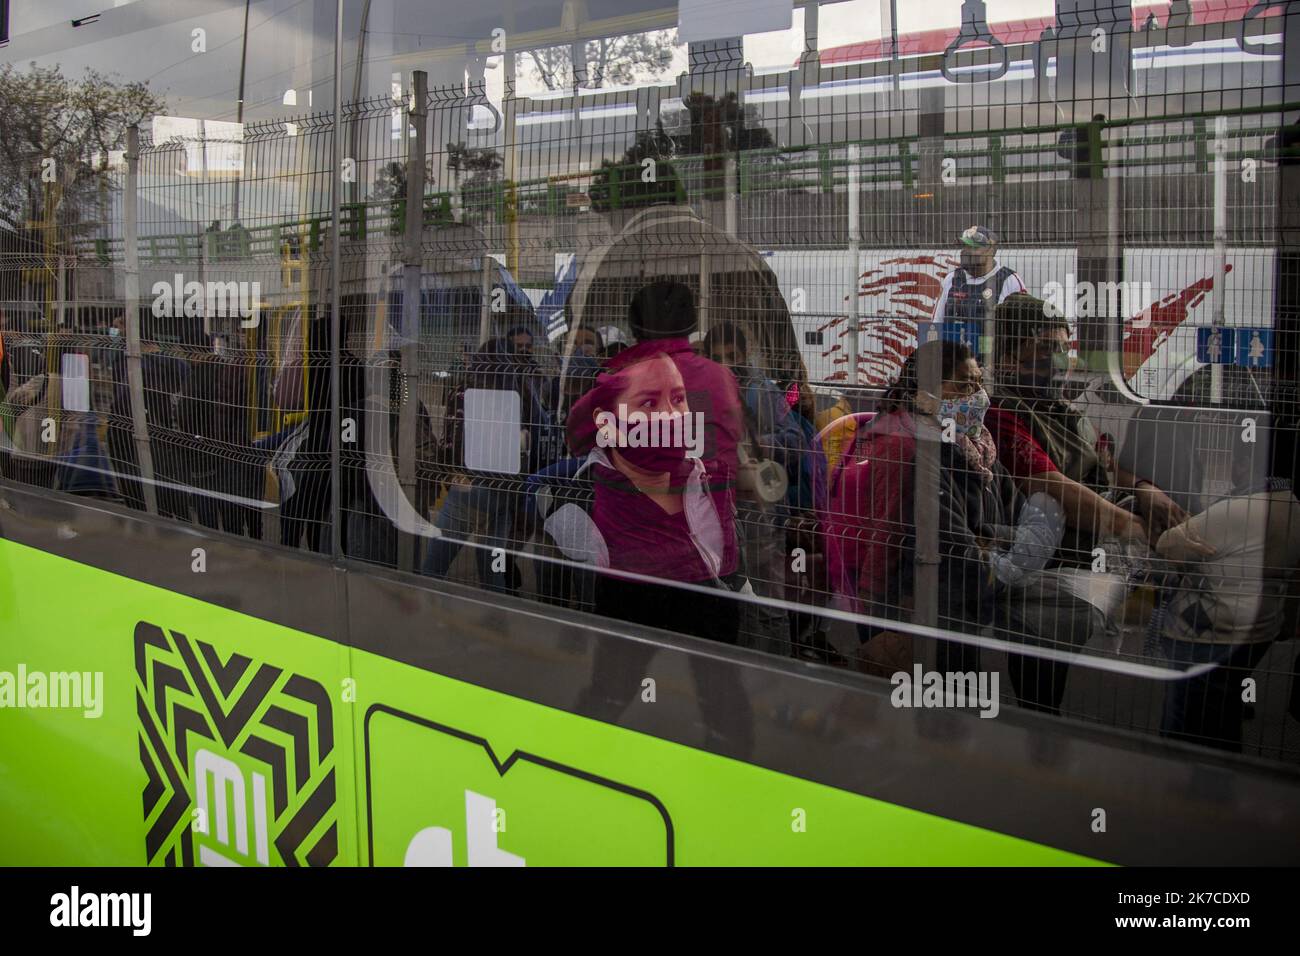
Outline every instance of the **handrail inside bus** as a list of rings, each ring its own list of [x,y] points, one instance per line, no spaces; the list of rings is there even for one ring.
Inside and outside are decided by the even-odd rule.
[[[962,25],[958,35],[945,49],[941,63],[941,72],[946,80],[956,83],[990,82],[1001,78],[1008,71],[1009,61],[1007,47],[992,32],[987,22],[985,0],[962,0]],[[951,62],[960,48],[971,43],[984,43],[996,52],[1000,58],[997,66],[991,70],[974,69],[958,72],[953,69]]]

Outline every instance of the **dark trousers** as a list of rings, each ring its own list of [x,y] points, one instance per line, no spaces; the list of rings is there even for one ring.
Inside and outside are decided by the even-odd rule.
[[[735,645],[739,633],[740,607],[736,596],[720,590],[709,594],[672,587],[668,584],[646,584],[599,574],[595,586],[595,612],[603,617],[645,625]],[[595,648],[591,685],[583,692],[577,709],[585,715],[612,722],[643,694],[643,679],[655,677],[649,666],[658,648],[653,644],[600,637]],[[690,661],[698,699],[710,740],[721,740],[747,754],[752,743],[752,713],[735,664],[692,655]],[[726,580],[729,586],[740,586],[738,574]]]
[[[312,470],[294,471],[296,486],[295,492],[281,507],[281,544],[295,548],[303,546],[312,551],[322,552],[327,544],[325,533],[329,526],[330,473],[313,462]],[[326,460],[324,468],[329,468]]]
[[[1070,593],[1057,577],[1048,572],[1032,576],[1022,585],[1000,592],[994,628],[996,636],[1018,643],[1044,646],[1070,653],[1081,651],[1094,634],[1105,628],[1101,614],[1092,605]],[[1018,701],[1022,708],[1059,715],[1070,668],[1069,663],[1033,656],[1008,653],[1008,674]]]
[[[1079,652],[1103,625],[1100,613],[1088,603],[1070,593],[1058,576],[1049,572],[1030,576],[1023,584],[999,589],[992,619],[986,626],[993,637],[1015,644],[1043,646],[1070,653]],[[1007,672],[1018,704],[1025,709],[1059,715],[1070,668],[1068,663],[1037,656],[1007,651]],[[968,672],[980,670],[980,648],[953,641],[937,640],[936,670]],[[973,623],[941,614],[937,626],[959,632],[979,633],[981,628]]]
[[[720,590],[708,593],[675,588],[670,584],[654,584],[632,581],[603,574],[597,578],[595,593],[595,611],[603,616],[731,644],[736,644],[739,630],[740,607],[734,594]]]
[[[1209,663],[1218,665],[1208,672],[1198,676],[1166,683],[1165,697],[1161,732],[1163,736],[1224,750],[1240,752],[1241,748],[1241,729],[1244,707],[1242,682],[1262,660],[1270,646],[1268,642],[1240,645],[1184,642],[1161,636],[1160,645],[1167,659],[1180,668]]]
[[[262,512],[257,507],[232,500],[237,498],[255,501],[263,499],[263,464],[259,461],[227,460],[216,454],[196,451],[192,454],[195,511],[200,524],[213,529],[219,529],[260,540],[262,531]]]

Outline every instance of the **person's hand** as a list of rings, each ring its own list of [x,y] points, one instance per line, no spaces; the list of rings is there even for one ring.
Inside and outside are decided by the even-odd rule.
[[[1185,521],[1188,516],[1185,511],[1172,500],[1167,494],[1148,482],[1141,482],[1135,490],[1139,512],[1145,517],[1153,543],[1168,529]]]
[[[1139,517],[1121,508],[1114,508],[1111,518],[1111,532],[1113,536],[1121,541],[1130,540],[1149,541],[1147,530]]]
[[[1184,561],[1192,561],[1213,556],[1216,552],[1216,548],[1195,531],[1191,523],[1183,523],[1173,527],[1159,538],[1156,544],[1156,549],[1162,556]]]

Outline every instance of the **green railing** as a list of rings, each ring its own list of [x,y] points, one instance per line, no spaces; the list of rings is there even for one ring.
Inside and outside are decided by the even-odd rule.
[[[984,145],[943,148],[942,157],[956,160],[955,182],[988,179],[998,184],[1047,173],[1080,178],[1100,178],[1106,168],[1140,168],[1190,164],[1199,173],[1209,172],[1213,162],[1211,116],[1262,115],[1300,109],[1299,103],[1259,109],[1247,108],[1204,114],[1153,117],[1071,125],[1033,126],[949,135],[947,141],[982,141]],[[909,190],[919,181],[921,157],[919,137],[898,137],[831,144],[758,149],[726,154],[736,161],[737,188],[742,196],[796,191],[829,194],[847,185],[849,166],[855,165],[862,186],[892,185]],[[640,178],[640,164],[605,166],[589,173],[590,186],[574,186],[572,178],[541,177],[529,180],[473,183],[461,189],[462,221],[474,225],[505,221],[509,217],[576,215],[579,207],[569,205],[568,195],[590,195],[599,179],[602,202],[615,210],[626,203],[624,185]],[[286,241],[302,242],[308,252],[318,251],[330,228],[330,216],[324,215],[221,232],[141,237],[142,263],[202,260],[206,240],[209,259],[278,256]],[[404,231],[406,201],[400,198],[343,204],[340,224],[344,241],[363,241],[380,236],[399,237]],[[723,195],[723,174],[716,164],[727,157],[691,155],[668,158],[687,196],[712,199]],[[427,228],[455,223],[453,192],[443,191],[424,196],[423,219]],[[108,262],[121,258],[121,239],[87,238],[73,242],[77,253]],[[1104,131],[1179,122],[1192,124],[1192,132],[1136,135],[1111,144],[1104,141]],[[1179,156],[1107,156],[1111,146],[1132,150],[1174,147]],[[1231,139],[1270,134],[1269,128],[1230,129]],[[1226,151],[1230,163],[1260,154],[1238,147]],[[859,148],[858,158],[850,162],[846,150],[853,144]],[[1288,147],[1281,153],[1300,158],[1300,148]],[[1076,139],[1062,142],[1061,133],[1071,129]],[[1061,155],[1075,150],[1075,159]]]

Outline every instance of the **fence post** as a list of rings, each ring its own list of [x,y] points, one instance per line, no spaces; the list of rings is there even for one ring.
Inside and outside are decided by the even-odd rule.
[[[736,153],[730,152],[725,155],[724,162],[725,218],[725,229],[728,235],[736,237],[738,228],[738,174]]]
[[[1124,276],[1124,256],[1122,175],[1124,167],[1116,164],[1109,179],[1104,176],[1102,123],[1095,120],[1087,124],[1085,177],[1074,179],[1076,211],[1076,278],[1081,288],[1086,282],[1095,290],[1109,287],[1109,283],[1122,283]],[[1088,369],[1097,372],[1108,370],[1112,364],[1112,328],[1120,330],[1119,342],[1122,348],[1123,315],[1108,315],[1109,309],[1105,303],[1099,304],[1100,296],[1094,296],[1091,314],[1075,316],[1078,350]],[[1075,309],[1074,303],[1066,303],[1069,314]]]
[[[146,421],[140,343],[140,299],[137,212],[139,147],[138,126],[132,125],[127,130],[127,167],[123,201],[125,324],[128,389],[138,469],[146,513],[158,514],[152,457]]]
[[[939,566],[940,448],[936,437],[937,429],[918,424],[916,432],[916,481],[914,494],[915,558],[912,619],[916,625],[935,626],[938,620]],[[946,141],[946,115],[943,90],[922,90],[918,104],[918,151],[920,155],[920,194],[913,208],[918,219],[910,231],[924,242],[950,246],[954,237],[948,234],[950,223],[944,213],[947,208],[943,164]],[[940,355],[934,350],[918,368],[918,390],[938,396],[942,391]],[[918,412],[918,423],[925,417]]]
[[[851,142],[846,148],[847,170],[847,233],[850,281],[847,315],[847,338],[849,353],[847,385],[855,389],[859,383],[860,337],[859,299],[860,253],[861,234],[860,223],[860,188],[859,145]]]
[[[413,102],[408,108],[409,117],[402,126],[413,125],[415,135],[407,137],[406,215],[403,266],[402,340],[400,348],[402,385],[398,427],[398,476],[403,495],[414,505],[417,500],[415,456],[419,401],[418,345],[420,328],[422,266],[423,262],[423,200],[425,184],[425,152],[427,129],[427,74],[423,71],[413,71]],[[414,570],[416,536],[404,532],[399,536],[398,565],[401,570]]]
[[[1280,116],[1277,139],[1278,157],[1277,214],[1275,239],[1274,288],[1274,344],[1270,396],[1269,476],[1291,480],[1294,496],[1300,477],[1300,399],[1297,382],[1300,377],[1300,159],[1287,151],[1291,144],[1300,142],[1300,124],[1286,125],[1284,116]],[[1283,13],[1282,100],[1300,95],[1300,8],[1290,4]]]
[[[1227,117],[1218,115],[1215,119],[1214,160],[1213,227],[1214,261],[1215,268],[1214,285],[1211,293],[1212,311],[1212,325],[1217,328],[1223,328],[1225,315],[1225,287],[1227,268],[1228,203],[1227,186]],[[1215,361],[1211,366],[1211,403],[1217,405],[1223,402],[1223,365]]]
[[[331,436],[329,445],[330,455],[329,516],[330,554],[336,561],[343,556],[343,527],[344,521],[341,486],[342,403],[341,384],[342,332],[343,328],[341,313],[342,290],[341,251],[343,242],[340,179],[344,158],[343,127],[343,0],[335,0],[333,106],[331,145],[330,217],[333,225],[330,243],[330,298],[329,361],[330,391],[329,396]],[[358,65],[363,57],[365,29],[370,4],[367,0],[363,14]],[[367,206],[360,207],[361,236],[364,240]],[[355,75],[359,86],[361,71],[359,65]],[[353,199],[360,187],[353,183]],[[357,160],[356,150],[352,149],[352,159]],[[357,106],[354,92],[354,111]]]

